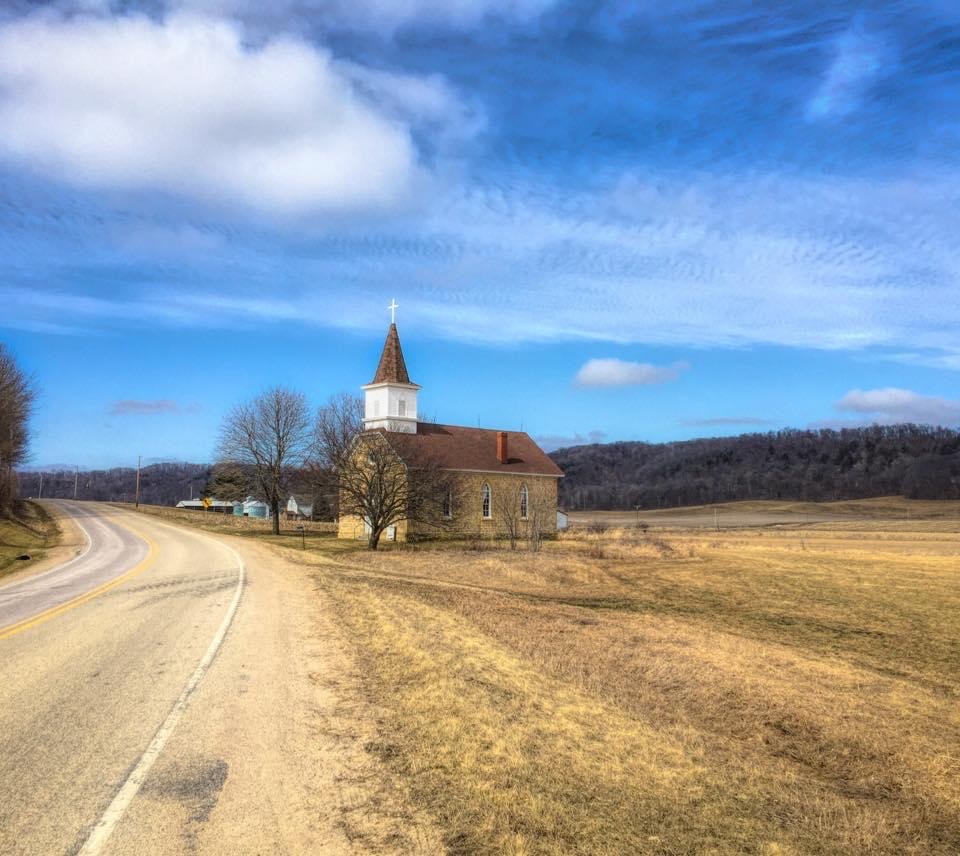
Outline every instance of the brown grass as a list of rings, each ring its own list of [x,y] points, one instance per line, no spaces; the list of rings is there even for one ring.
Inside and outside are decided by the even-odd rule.
[[[141,505],[139,511],[172,523],[190,525],[210,532],[256,538],[279,546],[298,545],[305,543],[307,548],[315,549],[318,541],[323,542],[325,550],[358,549],[364,545],[349,542],[336,542],[337,523],[328,522],[287,520],[281,517],[281,532],[278,537],[271,534],[271,519],[244,517],[227,514],[174,508],[165,506]],[[130,503],[111,503],[116,507],[133,512],[134,506]],[[302,525],[304,529],[303,537],[297,527]]]
[[[595,528],[569,532],[537,554],[433,544],[372,554],[318,539],[301,559],[311,567],[325,601],[352,638],[364,670],[364,685],[381,710],[380,736],[368,748],[406,778],[417,801],[436,818],[453,853],[812,853],[943,854],[960,852],[960,572],[960,538],[952,514],[896,516],[857,506],[829,522],[735,530]]]
[[[0,519],[0,578],[34,564],[45,555],[46,550],[57,542],[60,530],[55,519],[42,505],[32,502],[22,502],[17,504],[13,517],[8,519]],[[18,560],[17,556],[25,554],[30,555],[30,562]]]

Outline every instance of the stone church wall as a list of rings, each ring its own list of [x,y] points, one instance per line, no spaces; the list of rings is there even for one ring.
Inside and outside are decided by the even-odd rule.
[[[463,472],[458,474],[458,481],[453,500],[452,517],[436,527],[419,524],[408,525],[404,520],[397,525],[396,540],[401,541],[411,538],[504,538],[509,529],[507,517],[510,513],[516,517],[519,537],[527,537],[533,516],[540,514],[540,530],[546,538],[556,535],[556,520],[558,479],[554,477],[511,474]],[[340,521],[338,534],[339,538],[360,539],[365,538],[362,518],[355,516],[344,516]],[[492,511],[490,520],[482,517],[482,490],[484,483],[491,487]],[[519,490],[524,483],[529,491],[528,520],[519,518]]]
[[[516,516],[521,537],[529,531],[530,519],[538,510],[541,516],[541,531],[547,538],[556,534],[557,487],[558,479],[552,477],[512,474],[463,472],[458,474],[458,483],[454,495],[452,519],[445,521],[441,531],[430,528],[416,533],[436,537],[471,538],[487,538],[504,537],[508,532],[507,513]],[[519,520],[519,490],[525,483],[529,492],[528,521]],[[482,487],[488,483],[491,489],[492,507],[490,520],[482,517]]]

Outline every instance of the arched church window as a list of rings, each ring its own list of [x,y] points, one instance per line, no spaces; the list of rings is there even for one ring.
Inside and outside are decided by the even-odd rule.
[[[489,484],[484,484],[482,490],[482,515],[484,519],[490,519],[492,516],[492,496]]]
[[[520,489],[519,495],[520,515],[521,519],[527,519],[528,515],[528,507],[529,495],[527,486],[523,484]]]
[[[406,399],[400,398],[398,406],[398,415],[402,417],[406,415]]]

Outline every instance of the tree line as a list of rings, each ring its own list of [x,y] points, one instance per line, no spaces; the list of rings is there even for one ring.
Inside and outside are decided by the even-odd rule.
[[[790,430],[655,444],[632,442],[586,445],[557,450],[550,455],[566,473],[560,484],[560,503],[569,510],[661,508],[756,499],[826,501],[898,495],[919,499],[960,499],[960,432],[951,429],[910,424],[827,430]]]
[[[59,499],[74,499],[113,502],[134,502],[136,490],[136,467],[117,467],[108,469],[90,470],[63,469],[22,471],[19,475],[21,495],[25,497]],[[141,469],[140,486],[140,501],[146,504],[174,505],[181,500],[201,497],[212,475],[212,464],[166,462],[145,466]]]
[[[10,517],[18,496],[17,468],[26,462],[28,454],[28,429],[36,394],[33,382],[22,370],[4,344],[0,343],[0,517]]]

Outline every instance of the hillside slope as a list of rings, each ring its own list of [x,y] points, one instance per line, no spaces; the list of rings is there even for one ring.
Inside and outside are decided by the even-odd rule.
[[[566,474],[560,485],[560,503],[571,510],[657,508],[754,499],[829,501],[901,494],[916,499],[960,499],[960,431],[911,424],[831,430],[794,430],[657,444],[626,442],[569,447],[550,454]]]

